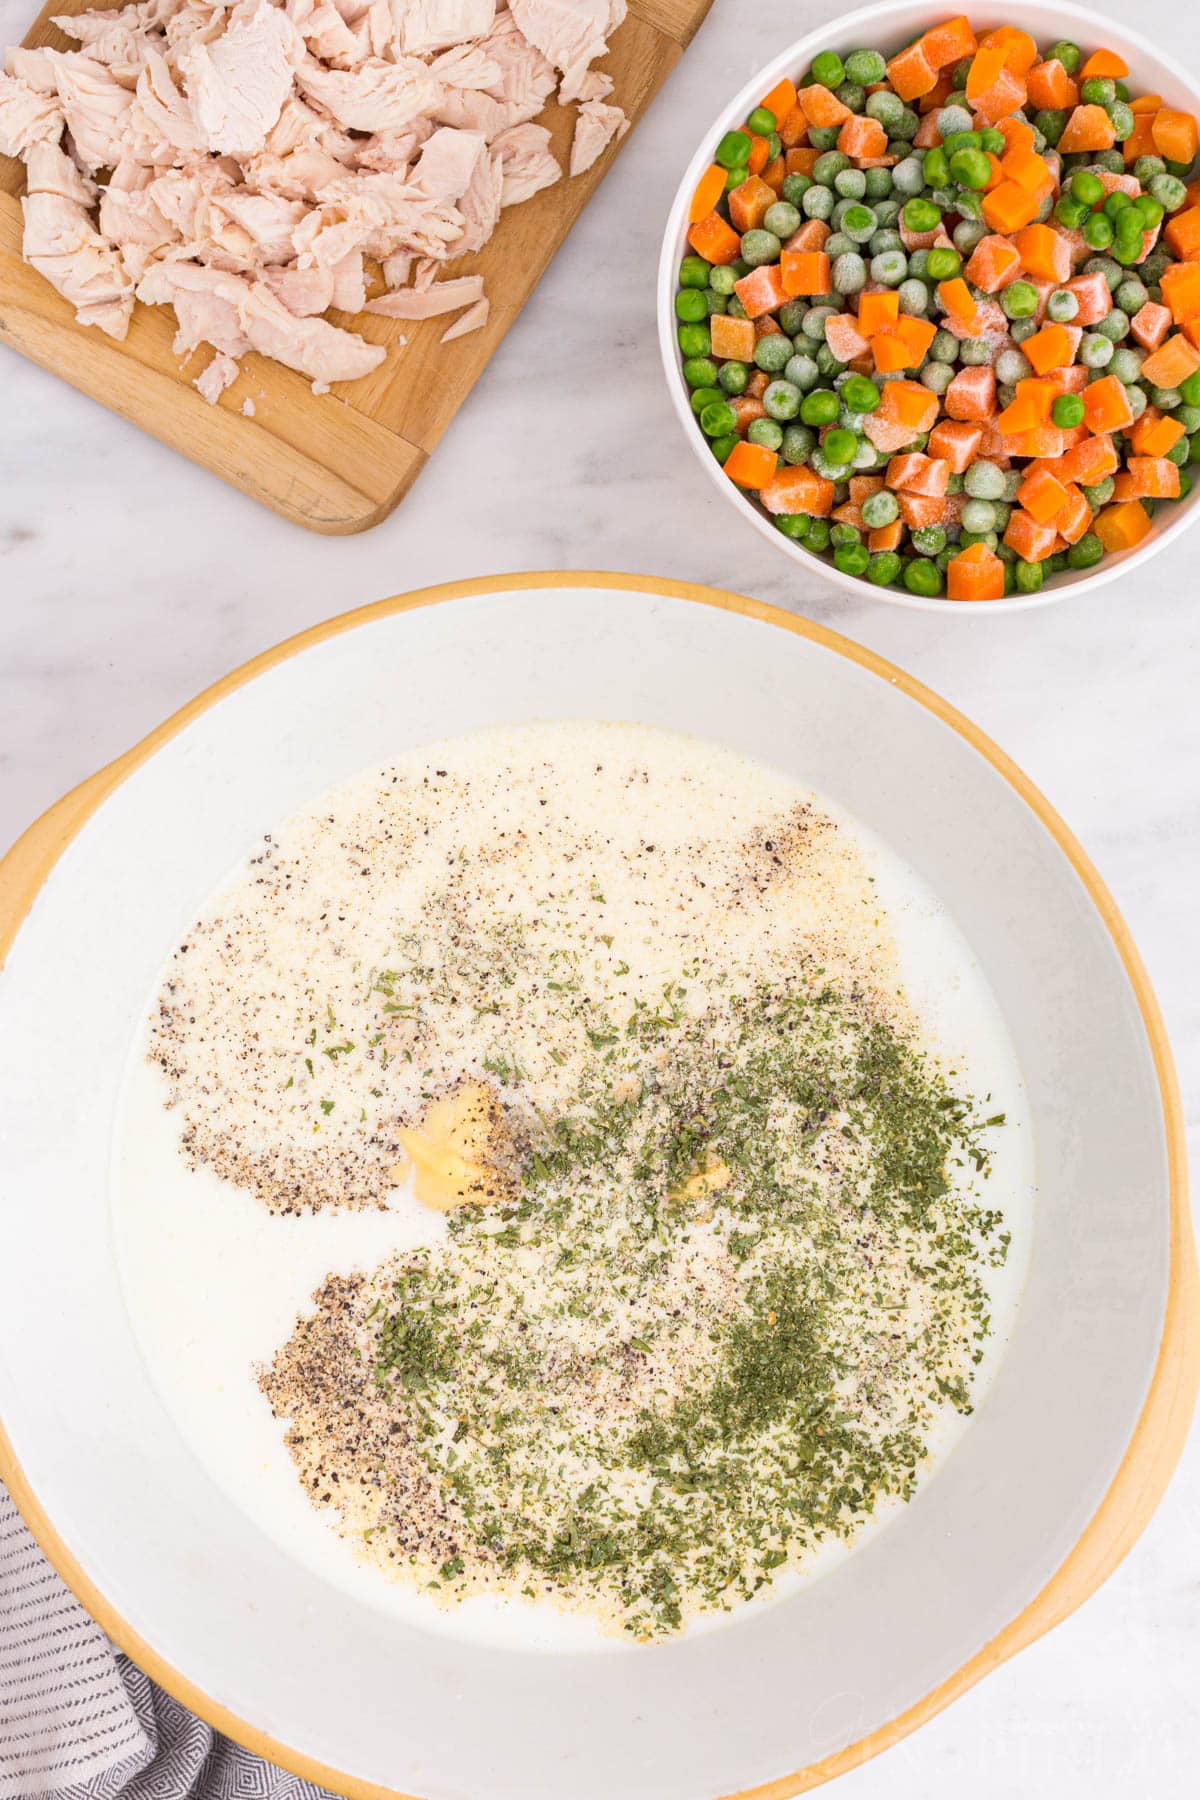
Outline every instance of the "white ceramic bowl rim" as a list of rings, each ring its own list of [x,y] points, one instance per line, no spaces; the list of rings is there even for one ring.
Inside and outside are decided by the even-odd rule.
[[[777,1800],[892,1743],[1073,1607],[1114,1565],[1153,1510],[1182,1443],[1196,1383],[1194,1270],[1184,1192],[1181,1111],[1160,1017],[1130,938],[1091,866],[1038,793],[974,727],[900,671],[817,626],[733,595],[638,577],[573,574],[472,581],[393,600],[314,628],[222,681],[47,816],[0,867],[0,1077],[8,1112],[0,1149],[7,1257],[0,1262],[0,1470],[59,1571],[132,1658],[216,1727],[309,1779],[366,1800],[397,1792],[504,1800],[686,1800],[750,1789]],[[120,1064],[164,955],[199,900],[263,830],[332,780],[446,733],[546,715],[633,719],[710,736],[790,770],[888,835],[964,926],[1006,1010],[1035,1104],[1034,1134],[1045,1184],[1026,1299],[1008,1355],[962,1444],[889,1528],[811,1589],[707,1635],[628,1656],[540,1658],[479,1648],[411,1629],[330,1589],[257,1532],[200,1468],[151,1385],[121,1303],[102,1188]],[[63,1031],[87,1048],[86,1081],[63,1083]]]
[[[1146,538],[1131,551],[1107,556],[1095,570],[1061,574],[1040,591],[975,605],[877,587],[860,577],[850,576],[783,536],[762,509],[724,475],[697,426],[682,377],[673,306],[679,264],[686,251],[687,210],[695,187],[723,133],[743,121],[749,111],[781,78],[800,75],[819,50],[882,46],[893,51],[924,28],[955,13],[954,4],[938,6],[907,0],[887,0],[836,17],[787,46],[738,91],[705,131],[681,181],[668,216],[658,274],[657,311],[661,355],[671,403],[692,450],[727,503],[795,564],[858,598],[918,610],[985,618],[1040,608],[1130,574],[1197,520],[1200,487],[1184,501],[1160,509]],[[1010,22],[1028,29],[1041,45],[1073,32],[1086,44],[1107,46],[1126,54],[1134,80],[1142,90],[1162,93],[1167,102],[1200,115],[1200,89],[1163,61],[1151,43],[1129,25],[1066,0],[1009,0],[1000,12],[993,6],[960,9],[986,28]]]

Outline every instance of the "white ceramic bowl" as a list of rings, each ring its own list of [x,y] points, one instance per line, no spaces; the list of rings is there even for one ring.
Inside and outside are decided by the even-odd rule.
[[[973,727],[895,668],[806,622],[736,597],[636,577],[563,575],[479,581],[383,604],[319,627],[230,677],[62,803],[0,864],[0,1066],[0,1417],[0,1469],[46,1549],[107,1630],[140,1664],[221,1729],[321,1784],[371,1800],[395,1791],[449,1800],[696,1800],[769,1786],[775,1800],[890,1743],[1076,1604],[1117,1560],[1152,1510],[1180,1447],[1195,1386],[1195,1278],[1184,1195],[1179,1106],[1160,1020],[1134,949],[1095,873],[1036,791]],[[205,1473],[167,1411],[130,1327],[114,1256],[108,1161],[121,1071],[164,957],[219,878],[278,820],[348,773],[446,734],[545,716],[628,719],[717,739],[808,782],[874,830],[928,882],[964,928],[1005,1016],[1030,1094],[1039,1190],[1031,1269],[1009,1352],[962,1441],[909,1507],[823,1579],[776,1604],[679,1643],[607,1653],[534,1655],[430,1633],[332,1587],[265,1537]]]
[[[698,181],[723,133],[743,123],[750,109],[783,77],[797,78],[823,48],[845,54],[856,48],[875,48],[890,56],[930,25],[965,10],[978,31],[1009,22],[1028,30],[1042,47],[1065,35],[1089,49],[1101,45],[1118,50],[1128,62],[1135,91],[1160,93],[1167,104],[1200,115],[1200,87],[1184,78],[1134,29],[1082,6],[1018,0],[978,8],[922,4],[915,0],[890,0],[839,16],[786,47],[718,111],[698,137],[697,149],[683,176],[668,217],[659,269],[657,299],[660,346],[671,400],[693,452],[726,501],[784,555],[849,593],[906,608],[981,617],[1042,607],[1129,573],[1200,518],[1200,486],[1185,500],[1159,509],[1150,533],[1136,549],[1106,558],[1095,570],[1061,574],[1034,595],[1016,595],[979,605],[916,596],[902,589],[877,587],[861,578],[847,575],[780,534],[769,515],[724,475],[692,415],[683,378],[673,305],[680,262],[687,253],[688,207]]]

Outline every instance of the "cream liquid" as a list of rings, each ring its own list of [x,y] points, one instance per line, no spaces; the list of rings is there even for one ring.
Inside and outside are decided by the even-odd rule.
[[[446,1223],[398,1187],[385,1211],[328,1208],[313,1214],[272,1215],[248,1193],[181,1156],[179,1114],[165,1109],[165,1077],[147,1059],[148,1025],[133,1044],[114,1144],[113,1185],[116,1245],[129,1309],[143,1353],[170,1414],[211,1478],[289,1555],[356,1598],[427,1628],[481,1641],[545,1650],[628,1648],[590,1616],[516,1598],[477,1594],[450,1608],[367,1564],[305,1496],[277,1423],[254,1379],[256,1365],[269,1361],[328,1272],[371,1268],[396,1251],[438,1240]],[[930,892],[889,850],[847,817],[818,802],[853,847],[869,878],[910,1006],[962,1089],[989,1100],[987,1111],[1006,1113],[1007,1127],[996,1133],[987,1203],[1002,1210],[1013,1241],[1005,1267],[987,1272],[994,1328],[972,1392],[977,1405],[1004,1353],[1019,1300],[1031,1237],[1033,1153],[1020,1074],[1002,1017],[964,938]],[[611,812],[596,823],[616,839],[650,831],[663,843],[712,830],[714,816],[730,831],[744,831],[812,795],[748,759],[682,737],[636,728],[564,723],[480,735],[397,760],[397,769],[445,763],[481,782],[503,761],[536,757],[555,771],[549,781],[591,807],[597,799],[592,772],[600,760],[638,759],[654,768],[653,795],[608,791]],[[892,1501],[849,1545],[828,1541],[797,1573],[786,1571],[753,1606],[770,1604],[823,1573],[885,1524],[900,1503]],[[379,781],[374,770],[323,797],[309,817],[350,811]],[[965,1428],[957,1414],[946,1414],[932,1437],[925,1481]],[[643,948],[647,984],[660,974],[661,946],[647,939]],[[610,929],[622,930],[622,895],[609,893]],[[691,1630],[713,1629],[740,1613],[705,1615]]]

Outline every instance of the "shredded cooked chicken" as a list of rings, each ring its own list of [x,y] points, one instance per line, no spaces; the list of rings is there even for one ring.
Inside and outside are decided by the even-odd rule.
[[[0,72],[0,151],[26,162],[23,255],[75,307],[77,319],[122,339],[136,301],[174,308],[176,354],[214,353],[194,384],[212,404],[237,379],[239,359],[252,349],[302,372],[317,390],[370,373],[387,351],[322,315],[368,312],[411,321],[457,312],[442,341],[479,329],[489,314],[481,276],[464,272],[439,282],[443,268],[488,243],[503,208],[527,199],[563,175],[538,116],[554,91],[578,107],[569,173],[580,175],[629,124],[607,101],[613,82],[592,66],[626,15],[626,0],[185,0],[136,0],[135,4],[55,19],[78,49],[9,49]],[[388,290],[367,302],[368,281],[378,272]]]

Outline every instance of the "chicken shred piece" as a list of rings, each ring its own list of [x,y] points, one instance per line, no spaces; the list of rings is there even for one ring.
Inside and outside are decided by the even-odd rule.
[[[365,312],[412,322],[454,315],[440,336],[447,343],[483,327],[490,313],[482,276],[453,266],[489,243],[504,210],[563,178],[540,115],[553,94],[577,105],[569,170],[582,174],[628,126],[607,73],[594,68],[626,14],[627,0],[136,0],[54,18],[73,48],[12,47],[0,66],[0,151],[26,163],[23,255],[74,308],[78,321],[124,338],[135,301],[174,310],[176,356],[212,352],[193,385],[211,403],[236,379],[239,360],[252,350],[298,371],[318,394],[377,369],[388,350],[342,325]],[[381,270],[387,291],[368,302],[368,271]]]

